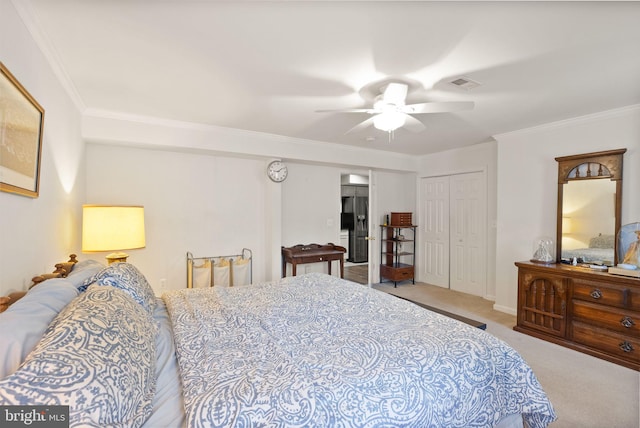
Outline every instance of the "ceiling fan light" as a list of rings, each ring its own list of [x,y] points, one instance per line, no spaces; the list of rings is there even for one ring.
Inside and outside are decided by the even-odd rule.
[[[385,112],[374,116],[373,121],[374,127],[378,129],[386,132],[390,132],[402,127],[405,123],[406,118],[404,113],[395,111],[391,112]]]

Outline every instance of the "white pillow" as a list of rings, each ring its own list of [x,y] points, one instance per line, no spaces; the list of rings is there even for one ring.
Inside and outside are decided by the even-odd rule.
[[[0,405],[70,405],[70,425],[105,427],[140,427],[150,415],[155,388],[156,335],[157,327],[152,317],[128,294],[116,288],[92,285],[65,308],[54,321],[34,350],[27,358],[19,370],[0,382]]]

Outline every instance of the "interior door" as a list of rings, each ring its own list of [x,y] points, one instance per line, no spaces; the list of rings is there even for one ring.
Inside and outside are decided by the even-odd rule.
[[[374,171],[369,170],[369,179],[368,212],[368,234],[367,238],[368,248],[368,285],[379,282],[379,252],[377,246],[376,236],[378,229],[379,222],[377,219],[379,219],[377,193],[377,176]]]
[[[451,176],[450,185],[450,289],[479,296],[484,296],[486,286],[486,202],[484,176],[482,172],[468,173]]]
[[[419,222],[419,228],[422,232],[420,242],[422,247],[420,253],[422,260],[420,264],[422,281],[449,289],[449,176],[426,178],[421,180],[421,194],[422,206],[420,212],[421,218]]]

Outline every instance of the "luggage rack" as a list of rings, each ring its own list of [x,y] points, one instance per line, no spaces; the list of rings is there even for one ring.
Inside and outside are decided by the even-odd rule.
[[[191,252],[187,252],[187,288],[203,288],[217,286],[225,286],[229,287],[239,285],[246,285],[252,283],[252,251],[247,248],[243,248],[240,254],[218,256],[194,257]]]

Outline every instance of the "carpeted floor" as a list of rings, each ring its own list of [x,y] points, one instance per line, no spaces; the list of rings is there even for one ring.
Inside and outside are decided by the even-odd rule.
[[[488,332],[505,341],[518,351],[532,368],[553,404],[559,419],[549,427],[556,428],[640,428],[640,372],[629,369],[547,342],[511,330],[516,321],[515,316],[492,310],[493,302],[477,297],[422,283],[412,284],[406,281],[394,288],[392,283],[373,285],[374,288],[486,323]]]

